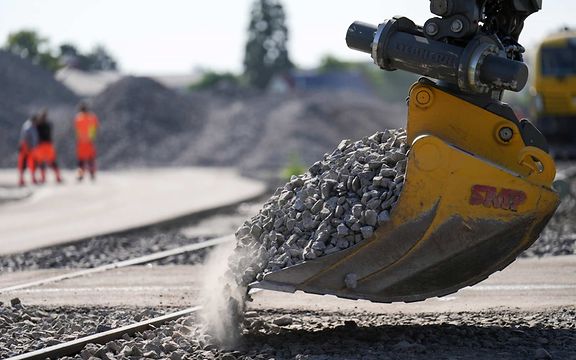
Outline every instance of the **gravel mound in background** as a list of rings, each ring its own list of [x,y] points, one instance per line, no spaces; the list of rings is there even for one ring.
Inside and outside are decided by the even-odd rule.
[[[101,121],[101,128],[97,138],[100,155],[99,160],[101,164],[108,167],[131,166],[165,166],[174,164],[176,158],[194,142],[203,127],[207,117],[206,109],[210,99],[201,95],[179,94],[148,78],[138,77],[126,77],[113,84],[92,100],[93,109]]]
[[[299,158],[304,165],[309,165],[339,143],[342,138],[359,138],[383,129],[403,126],[406,108],[403,104],[387,104],[375,96],[346,92],[322,91],[310,93],[267,94],[248,91],[238,94],[210,92],[206,93],[177,93],[148,78],[126,77],[113,84],[89,101],[102,123],[97,141],[100,168],[156,166],[235,166],[254,176],[274,177],[294,157]],[[47,107],[54,125],[55,141],[61,166],[75,167],[75,153],[73,123],[78,98],[47,71],[25,60],[4,52],[0,54],[0,167],[15,167],[18,135],[21,125],[31,112]]]
[[[287,165],[292,155],[298,157],[304,165],[309,166],[339,144],[343,138],[360,138],[388,128],[402,127],[405,123],[405,106],[400,104],[387,104],[378,98],[347,92],[336,92],[324,91],[311,93],[269,94],[238,98],[214,99],[204,131],[198,139],[175,162],[184,165],[189,164],[231,166],[239,167],[252,175],[256,172],[271,172],[276,176],[278,170]]]
[[[212,93],[196,93],[182,94],[176,93],[149,79],[128,77],[112,85],[93,100],[94,110],[101,119],[101,130],[98,140],[101,165],[105,167],[138,166],[230,166],[239,168],[249,175],[277,176],[279,170],[286,166],[294,155],[308,166],[339,143],[342,138],[359,138],[384,128],[397,127],[404,122],[404,106],[386,104],[374,97],[350,93],[328,92],[289,94],[250,94],[246,96],[229,96]]]
[[[267,273],[343,250],[371,237],[378,226],[390,220],[390,212],[396,203],[403,186],[408,149],[405,130],[387,130],[355,142],[344,140],[333,152],[314,164],[306,174],[293,178],[267,201],[258,215],[249,220],[236,232],[237,242],[236,254],[231,260],[232,273],[243,274],[242,285],[261,279]]]
[[[0,49],[0,167],[11,167],[16,166],[19,133],[21,126],[30,115],[44,107],[50,109],[53,115],[60,114],[67,114],[71,116],[73,108],[78,100],[77,96],[55,79],[52,73],[34,64],[30,61],[19,57]],[[58,120],[55,127],[62,125]],[[57,120],[52,115],[51,119]],[[60,115],[55,116],[60,119]]]
[[[54,78],[53,73],[41,67],[37,66],[30,61],[19,57],[3,50],[0,50],[0,79],[2,79],[2,85],[0,88],[0,104],[5,105],[9,105],[17,111],[30,111],[29,105],[38,105],[36,106],[64,103],[74,103],[78,98],[74,93]]]

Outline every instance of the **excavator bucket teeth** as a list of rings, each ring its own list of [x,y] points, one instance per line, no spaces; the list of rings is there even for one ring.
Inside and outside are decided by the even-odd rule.
[[[371,238],[348,249],[267,274],[260,282],[254,283],[251,287],[293,292],[297,290],[318,294],[329,294],[352,299],[365,299],[377,302],[418,301],[431,297],[446,295],[481,281],[494,272],[504,268],[535,241],[559,204],[558,195],[550,188],[555,174],[554,162],[541,150],[525,146],[520,138],[514,143],[500,143],[491,133],[498,131],[502,118],[464,102],[458,104],[458,99],[444,99],[444,103],[449,100],[466,109],[467,117],[451,116],[450,111],[442,111],[443,119],[433,124],[425,124],[432,118],[441,119],[427,103],[424,113],[416,104],[411,104],[408,131],[412,146],[409,154],[404,187],[389,222],[380,226]],[[433,98],[451,96],[428,85],[418,84],[412,91],[430,91]],[[494,149],[477,143],[489,133]],[[535,167],[522,161],[534,161],[539,164]],[[480,122],[475,116],[483,117]]]

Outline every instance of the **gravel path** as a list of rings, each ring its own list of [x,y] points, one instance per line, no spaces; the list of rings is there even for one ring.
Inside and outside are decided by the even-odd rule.
[[[223,350],[212,344],[209,337],[202,334],[194,318],[183,318],[160,327],[102,345],[89,345],[73,359],[88,359],[93,356],[100,359],[220,359],[224,360],[243,359],[342,359],[500,359],[576,359],[576,307],[564,309],[551,309],[537,314],[507,310],[434,314],[428,313],[411,315],[395,314],[284,312],[262,310],[248,312],[244,332],[238,345],[232,349]],[[79,308],[51,309],[1,307],[0,319],[11,319],[0,324],[0,356],[19,351],[36,349],[41,344],[54,343],[83,334],[94,333],[99,325],[101,330],[159,314],[155,309],[83,309]],[[34,327],[26,336],[22,336],[21,328]]]

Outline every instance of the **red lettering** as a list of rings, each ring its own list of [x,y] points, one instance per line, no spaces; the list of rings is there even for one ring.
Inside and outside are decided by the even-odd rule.
[[[514,191],[514,192],[511,198],[510,206],[510,210],[514,211],[515,213],[518,209],[518,206],[524,204],[527,199],[527,195],[522,191]]]
[[[523,204],[527,199],[527,195],[523,191],[510,189],[501,189],[500,191],[495,187],[484,185],[473,185],[471,189],[471,194],[469,202],[472,205],[477,206],[482,205],[485,207],[490,208],[507,210],[517,212],[519,206]]]

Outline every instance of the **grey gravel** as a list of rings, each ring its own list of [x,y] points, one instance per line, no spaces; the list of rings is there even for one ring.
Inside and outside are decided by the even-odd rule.
[[[137,231],[128,234],[99,237],[77,242],[72,244],[32,250],[24,253],[0,256],[0,272],[10,272],[40,269],[56,269],[89,268],[129,259],[179,247],[206,240],[208,237],[188,237],[183,235],[177,230],[171,230],[151,229],[153,230]],[[195,264],[202,261],[206,254],[205,250],[191,253],[183,254],[160,260],[154,263],[159,265],[166,264]]]
[[[360,312],[346,312],[252,310],[244,323],[244,330],[237,345],[226,349],[216,346],[210,336],[205,334],[194,317],[182,318],[159,327],[101,345],[89,344],[80,354],[65,359],[127,359],[131,358],[148,359],[223,359],[234,360],[277,359],[336,360],[395,359],[419,360],[430,359],[492,359],[496,360],[553,359],[571,360],[576,358],[576,307],[547,309],[537,313],[509,310],[495,310],[479,312],[397,314],[384,314]],[[72,317],[72,310],[76,312],[74,319],[81,324],[92,324],[104,318],[110,322],[120,314],[128,318],[135,314],[151,310],[133,309],[81,309],[58,310]],[[33,340],[27,337],[13,340],[3,333],[0,337],[0,349],[7,348],[14,340],[18,346],[47,340]],[[55,316],[56,310],[35,309],[42,317]],[[37,324],[39,333],[47,326],[45,321]],[[65,336],[58,335],[49,337],[61,342]]]
[[[394,191],[403,184],[409,147],[406,143],[406,134],[403,129],[380,132],[355,142],[343,140],[334,151],[312,165],[306,174],[293,177],[266,202],[259,214],[247,221],[236,231],[238,259],[231,259],[232,272],[243,275],[242,285],[261,278],[267,273],[341,251],[371,237],[377,227],[389,219],[389,214],[397,201],[399,192]]]
[[[290,316],[283,316],[279,318],[273,320],[273,323],[278,326],[287,326],[292,324],[293,322],[293,318]]]
[[[576,254],[576,178],[567,179],[569,186],[569,192],[563,199],[558,209],[537,241],[527,250],[520,256],[525,257],[533,257],[552,256],[571,255]]]
[[[23,305],[19,299],[12,299],[12,306],[0,305],[0,358],[5,358],[57,344],[110,329],[130,324],[134,322],[159,316],[170,309],[89,308],[67,307],[45,308]],[[91,352],[86,358],[93,356],[95,352]],[[95,350],[101,346],[93,346]]]
[[[242,224],[246,217],[255,215],[261,204],[249,202],[241,204],[236,208],[220,212],[211,216],[164,227],[133,231],[123,234],[104,236],[77,242],[67,245],[61,245],[5,256],[0,256],[0,272],[10,272],[43,269],[58,269],[89,268],[146,255],[187,245],[211,238],[230,234]],[[196,251],[189,253],[173,256],[154,262],[153,265],[192,265],[204,261],[206,251]]]

